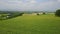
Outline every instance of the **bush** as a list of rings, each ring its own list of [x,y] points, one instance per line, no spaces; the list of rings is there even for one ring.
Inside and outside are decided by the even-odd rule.
[[[39,15],[39,13],[36,14]]]
[[[19,15],[21,16],[25,13],[21,13]]]
[[[7,14],[0,14],[0,20],[2,20],[6,19]]]
[[[45,12],[42,13],[45,14]]]
[[[56,16],[60,17],[60,9],[58,9],[57,11],[56,9],[55,16]]]

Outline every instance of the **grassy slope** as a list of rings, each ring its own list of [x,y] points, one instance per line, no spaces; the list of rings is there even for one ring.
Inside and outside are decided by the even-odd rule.
[[[60,18],[58,17],[56,17],[52,15],[44,15],[36,16],[38,15],[33,16],[35,15],[30,16],[28,15],[24,15],[26,16],[21,16],[11,19],[0,21],[0,34],[60,34]]]

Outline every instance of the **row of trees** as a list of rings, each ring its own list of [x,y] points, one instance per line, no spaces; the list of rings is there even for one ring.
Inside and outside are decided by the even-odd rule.
[[[55,16],[60,17],[60,9],[58,9],[57,11],[56,9]],[[42,14],[46,14],[44,11]],[[39,15],[39,13],[36,14]]]
[[[18,16],[22,16],[24,14],[22,13],[14,12],[16,13],[5,13],[7,14],[1,13],[0,16],[0,20],[3,20],[13,18]]]
[[[0,15],[0,19],[5,18],[10,19],[8,18],[13,18],[19,16],[21,16],[25,13],[14,12],[16,13],[8,13]],[[56,9],[55,16],[56,16],[60,17],[60,9],[58,9],[57,11]],[[44,11],[42,14],[46,14]],[[39,13],[36,14],[39,15]]]
[[[45,15],[47,13],[44,12],[41,14]],[[40,15],[38,12],[37,15]]]

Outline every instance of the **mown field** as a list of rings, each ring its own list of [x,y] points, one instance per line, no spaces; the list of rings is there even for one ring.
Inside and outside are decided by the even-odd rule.
[[[60,17],[55,17],[55,16],[51,14],[52,15],[48,14],[50,15],[38,15],[40,16],[36,15],[25,15],[14,18],[6,20],[0,20],[0,34],[60,34]]]

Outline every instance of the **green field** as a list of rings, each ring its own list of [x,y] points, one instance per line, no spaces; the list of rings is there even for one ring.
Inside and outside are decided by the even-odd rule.
[[[36,15],[25,15],[14,18],[6,20],[0,20],[0,34],[60,34],[60,17],[55,17],[55,16],[51,14],[52,15],[38,15],[40,16]]]

